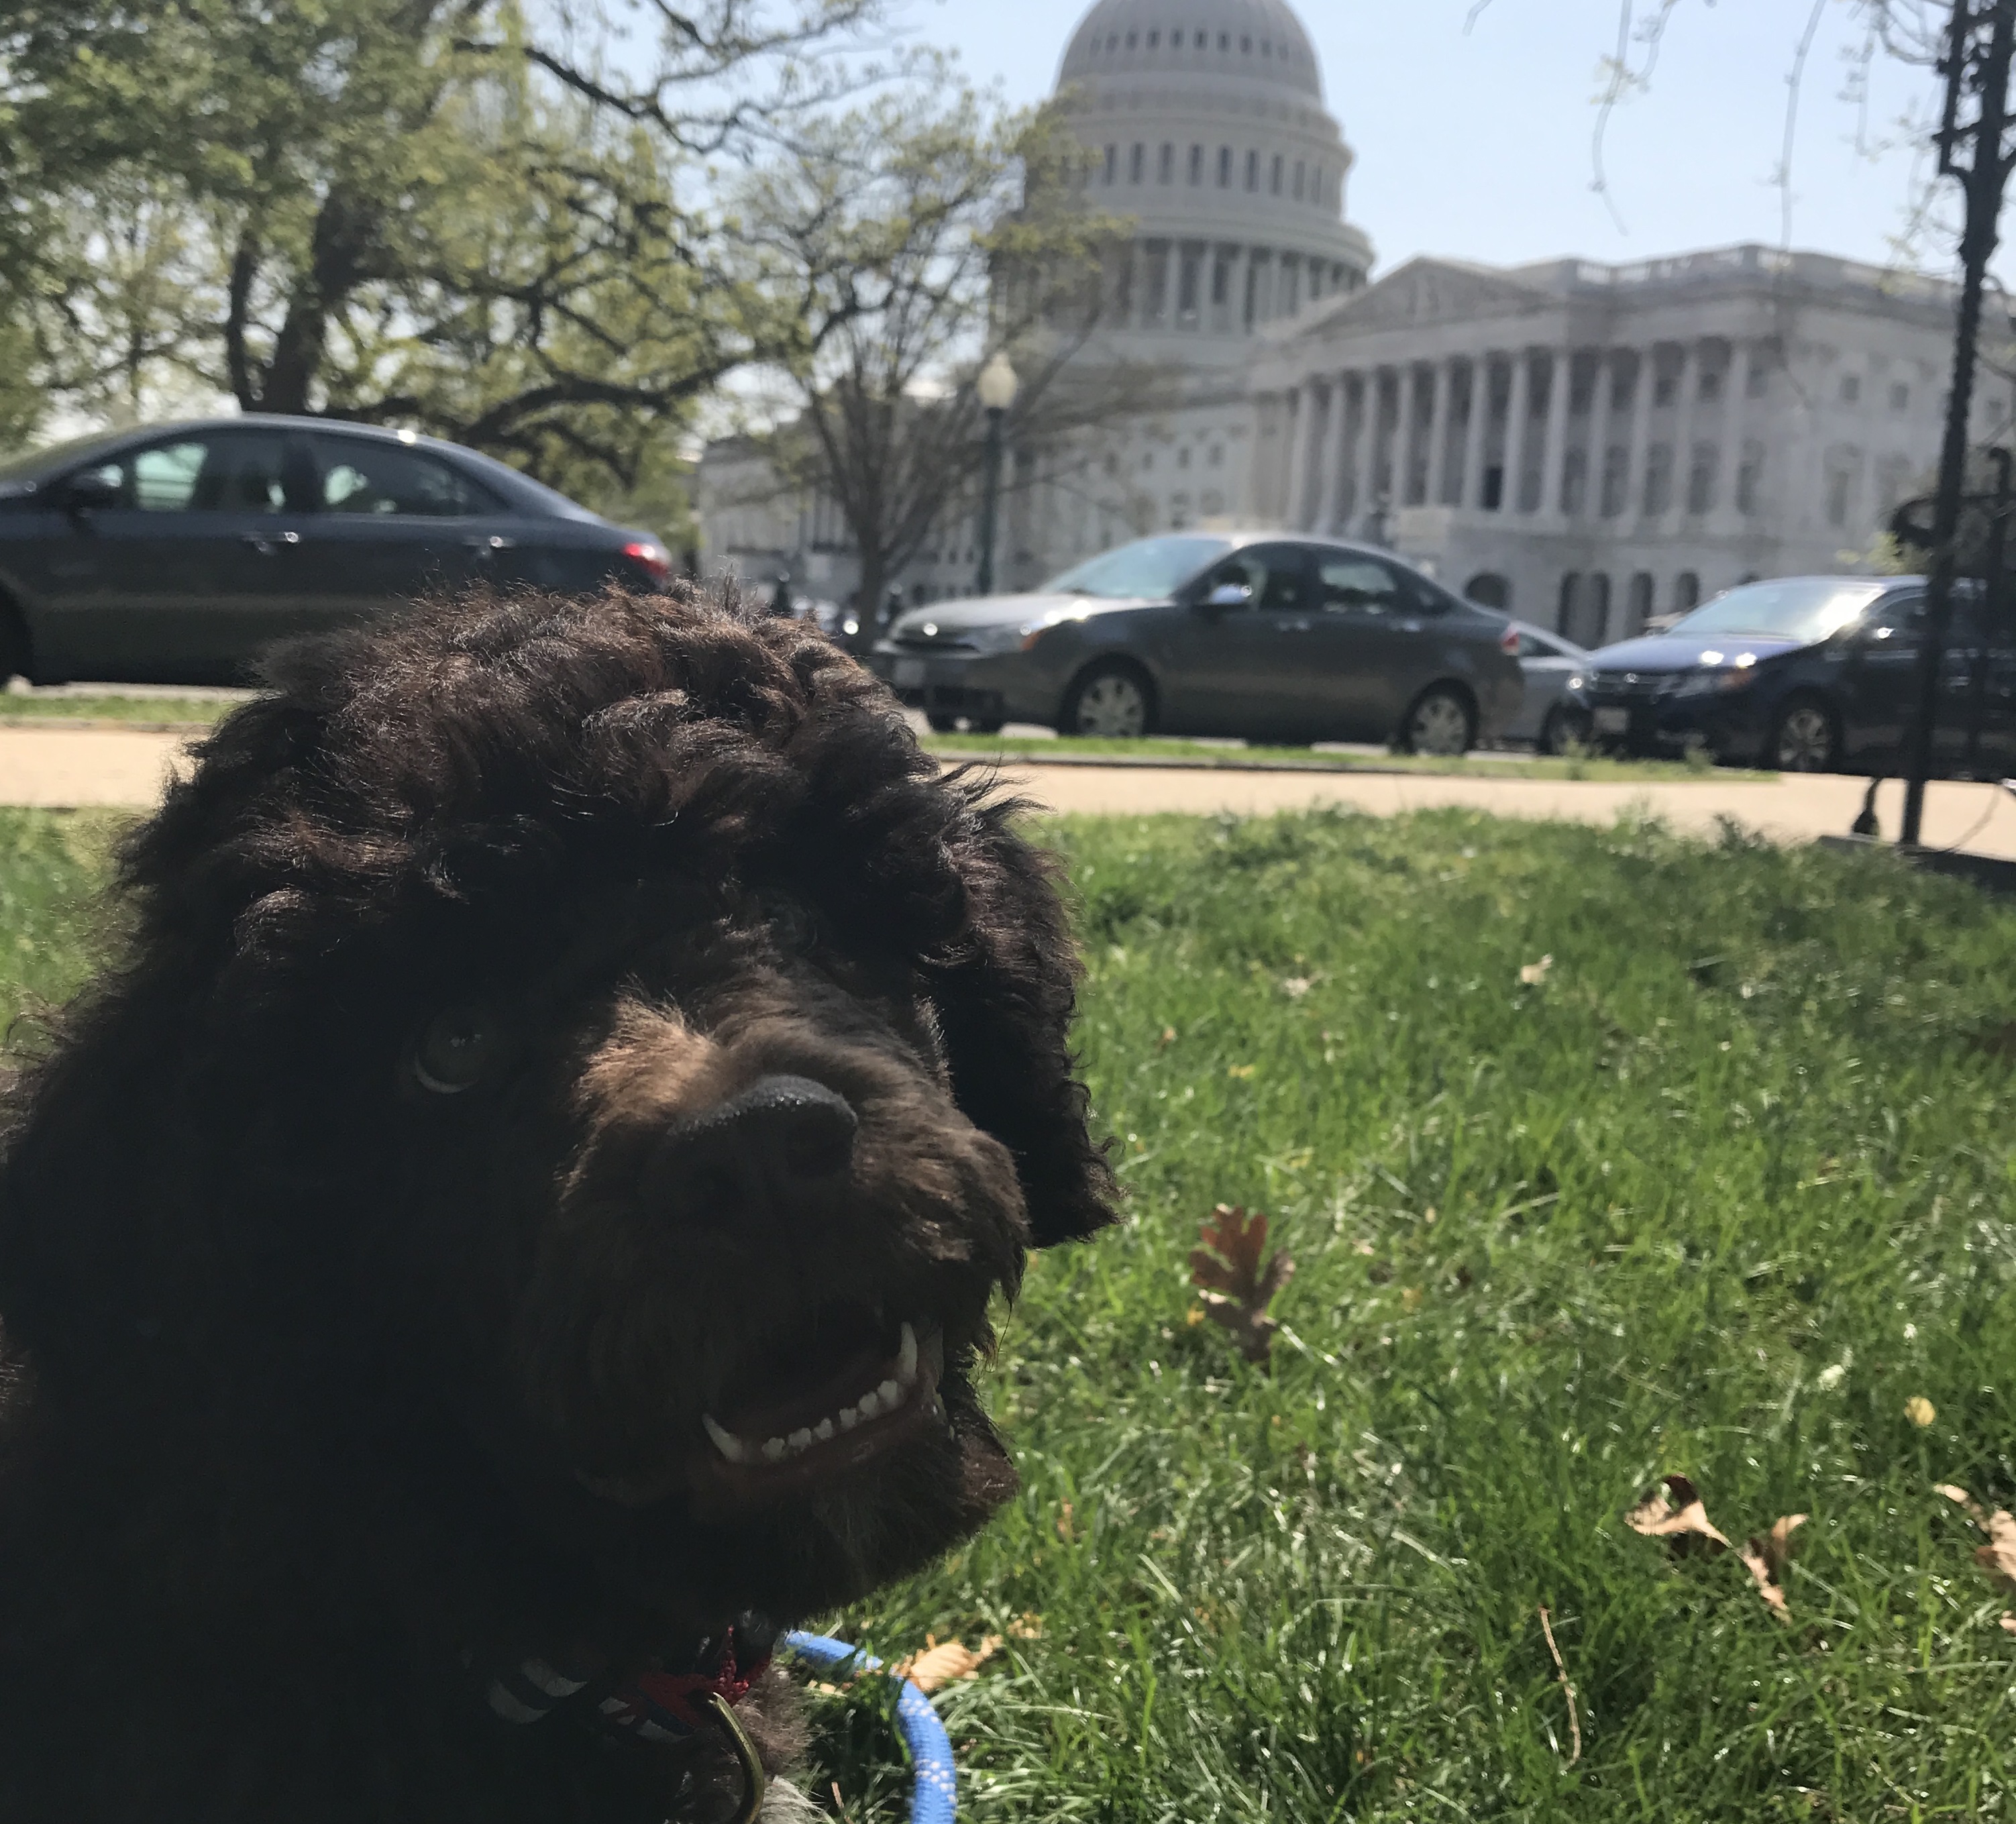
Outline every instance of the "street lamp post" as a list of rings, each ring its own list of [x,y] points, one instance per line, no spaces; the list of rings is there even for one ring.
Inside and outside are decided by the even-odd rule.
[[[984,597],[992,592],[994,585],[994,567],[1004,419],[1017,391],[1018,377],[1003,354],[997,351],[983,367],[976,380],[976,392],[987,416],[983,494],[981,504],[978,562],[976,580],[977,592]]]

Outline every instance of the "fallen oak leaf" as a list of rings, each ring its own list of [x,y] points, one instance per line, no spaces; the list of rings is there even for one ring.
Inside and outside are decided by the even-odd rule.
[[[1791,1555],[1791,1534],[1809,1517],[1803,1513],[1780,1517],[1764,1538],[1751,1537],[1739,1552],[1741,1560],[1756,1585],[1759,1593],[1781,1619],[1790,1619],[1783,1584],[1783,1574]]]
[[[1676,1553],[1694,1549],[1696,1539],[1706,1539],[1716,1549],[1728,1549],[1730,1542],[1708,1518],[1703,1501],[1692,1481],[1683,1474],[1665,1476],[1661,1486],[1649,1491],[1643,1501],[1625,1516],[1626,1524],[1643,1536],[1669,1538]]]
[[[1522,966],[1519,971],[1519,980],[1522,985],[1529,986],[1539,985],[1545,980],[1553,966],[1553,959],[1550,954],[1546,954],[1536,962]]]
[[[928,1635],[927,1649],[898,1662],[890,1668],[892,1676],[909,1680],[928,1696],[952,1682],[975,1677],[981,1665],[999,1651],[1003,1643],[1000,1635],[986,1635],[975,1650],[956,1640],[936,1644]]]
[[[1259,1211],[1249,1218],[1243,1208],[1219,1204],[1200,1232],[1202,1245],[1189,1254],[1191,1276],[1206,1315],[1230,1332],[1244,1358],[1258,1364],[1269,1361],[1276,1321],[1267,1313],[1267,1306],[1294,1275],[1295,1265],[1287,1252],[1278,1250],[1261,1265],[1268,1234],[1268,1218]]]
[[[1975,1555],[1977,1562],[1995,1579],[2016,1592],[2016,1517],[2006,1509],[1997,1509],[1985,1524],[1989,1542],[1978,1548]]]

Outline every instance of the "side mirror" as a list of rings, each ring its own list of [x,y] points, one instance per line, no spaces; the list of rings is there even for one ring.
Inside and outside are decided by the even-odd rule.
[[[1202,607],[1213,610],[1244,609],[1250,604],[1253,595],[1251,586],[1243,583],[1228,581],[1215,585],[1200,604]]]
[[[124,505],[123,487],[102,469],[83,471],[67,479],[57,494],[57,503],[65,512],[77,513],[117,509]]]

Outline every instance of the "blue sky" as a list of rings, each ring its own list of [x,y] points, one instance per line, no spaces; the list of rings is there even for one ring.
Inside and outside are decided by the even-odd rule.
[[[1465,32],[1473,0],[1294,0],[1323,60],[1327,102],[1359,156],[1346,203],[1348,215],[1373,236],[1381,272],[1420,251],[1506,264],[1570,254],[1615,262],[1743,240],[1780,241],[1781,194],[1773,185],[1784,130],[1787,75],[1814,0],[1679,0],[1652,86],[1615,113],[1608,135],[1607,164],[1619,225],[1592,189],[1590,147],[1600,59],[1616,39],[1618,0],[1492,0]],[[1874,68],[1866,109],[1843,100],[1846,52],[1858,40],[1847,0],[1827,0],[1805,69],[1793,171],[1793,244],[1877,261],[1890,261],[1913,192],[1914,154],[1900,142],[1903,116],[1929,113],[1937,95],[1931,72],[1881,63]],[[1090,0],[907,0],[907,26],[917,38],[957,50],[969,71],[1023,103],[1049,92],[1064,44]],[[1919,242],[1913,263],[1943,272],[1952,266],[1951,241],[1931,235]],[[1857,134],[1892,149],[1872,157],[1857,149]]]

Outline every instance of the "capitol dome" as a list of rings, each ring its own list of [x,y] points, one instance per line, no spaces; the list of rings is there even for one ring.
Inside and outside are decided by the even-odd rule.
[[[1119,250],[1107,281],[1107,346],[1118,354],[1201,369],[1226,369],[1243,360],[1260,328],[1366,282],[1373,254],[1367,237],[1345,218],[1346,182],[1354,156],[1324,102],[1320,66],[1307,32],[1286,0],[1096,0],[1072,34],[1060,62],[1058,86],[1089,153],[1087,189],[1098,207],[1134,223],[1132,246]]]
[[[1211,74],[1263,81],[1300,91],[1321,100],[1320,67],[1304,27],[1284,0],[1099,0],[1075,31],[1063,57],[1059,85],[1093,80],[1116,71],[1208,70]]]

